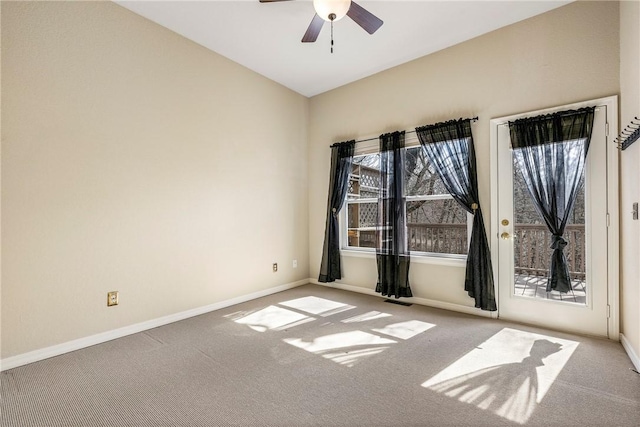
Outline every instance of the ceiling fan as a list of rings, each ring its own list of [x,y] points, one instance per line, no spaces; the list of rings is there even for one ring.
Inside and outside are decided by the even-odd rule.
[[[304,43],[316,41],[319,34],[325,21],[331,22],[332,26],[334,21],[339,20],[345,16],[348,16],[366,31],[370,34],[374,33],[382,26],[383,21],[356,3],[350,0],[313,0],[315,14],[301,41]],[[258,0],[262,3],[266,3],[289,0]],[[333,50],[333,39],[332,41],[332,52]]]

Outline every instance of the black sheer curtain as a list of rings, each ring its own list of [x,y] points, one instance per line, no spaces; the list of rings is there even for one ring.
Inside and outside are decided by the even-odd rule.
[[[321,265],[319,277],[319,282],[331,282],[342,278],[340,256],[339,231],[338,215],[344,203],[348,189],[348,182],[353,160],[355,140],[345,142],[332,145],[331,150],[331,163],[325,234]]]
[[[376,252],[378,276],[376,291],[382,295],[399,297],[412,297],[409,281],[410,254],[408,246],[406,212],[406,205],[404,195],[404,178],[405,152],[404,147],[405,131],[385,134],[380,136],[380,176],[378,200],[378,210],[376,232]]]
[[[567,241],[563,238],[564,230],[577,196],[590,142],[595,108],[591,107],[578,110],[573,110],[529,118],[524,118],[509,123],[513,154],[530,195],[538,212],[552,235],[552,252],[549,278],[547,284],[547,292],[554,290],[565,292],[572,290],[571,281],[564,251]]]
[[[470,123],[470,119],[462,119],[416,128],[416,133],[428,159],[432,163],[447,189],[454,199],[468,212],[474,214],[472,233],[468,252],[466,268],[465,289],[470,297],[475,298],[475,307],[490,311],[496,311],[494,283],[490,251],[479,201],[477,179],[475,152]]]

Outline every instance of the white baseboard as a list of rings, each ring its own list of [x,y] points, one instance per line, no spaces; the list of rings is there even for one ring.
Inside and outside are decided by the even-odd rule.
[[[310,279],[303,279],[298,281],[282,285],[208,305],[158,318],[109,331],[74,340],[64,343],[32,351],[0,360],[0,371],[6,370],[21,366],[105,342],[189,318],[252,300],[310,283]]]
[[[486,311],[473,307],[429,299],[416,297],[409,298],[403,298],[402,301],[436,308],[445,309],[451,311],[474,315],[489,318],[494,318],[493,312]],[[309,279],[309,282],[315,284],[328,287],[380,297],[385,298],[388,298],[378,293],[376,293],[374,289],[369,289],[337,282],[325,283],[318,282],[316,279]]]
[[[624,335],[625,334],[620,333],[620,340],[624,348],[632,362],[638,372],[640,372],[640,358],[635,352],[631,344],[628,340]]]

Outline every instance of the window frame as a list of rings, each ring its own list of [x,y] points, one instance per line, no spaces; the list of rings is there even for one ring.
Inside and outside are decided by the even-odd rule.
[[[376,253],[375,248],[348,246],[348,204],[378,203],[378,198],[362,198],[351,200],[347,197],[339,215],[340,235],[340,250],[343,255],[355,257],[374,258]],[[411,260],[421,263],[462,266],[466,265],[467,254],[455,254],[417,251],[410,250]],[[357,145],[354,155],[354,159],[357,157],[379,153],[379,147],[377,137],[374,141],[368,141]],[[440,200],[454,199],[451,194],[439,194],[434,195],[405,196],[405,202],[419,201]],[[417,135],[407,135],[405,141],[405,149],[413,148],[420,145]],[[473,214],[467,212],[467,248],[470,243],[473,224]]]

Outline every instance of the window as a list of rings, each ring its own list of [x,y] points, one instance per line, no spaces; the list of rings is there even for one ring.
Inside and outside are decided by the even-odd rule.
[[[428,162],[420,145],[406,148],[405,171],[405,194],[408,228],[409,250],[416,255],[466,255],[468,250],[468,238],[472,223],[471,216],[452,198],[432,166]],[[380,157],[378,153],[354,156],[352,170],[350,175],[347,199],[343,217],[347,225],[343,248],[354,249],[374,251],[376,246],[376,226],[379,186],[379,167]]]

